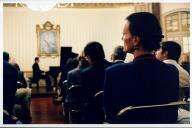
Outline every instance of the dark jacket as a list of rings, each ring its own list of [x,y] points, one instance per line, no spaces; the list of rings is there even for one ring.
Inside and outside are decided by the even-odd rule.
[[[99,91],[103,90],[103,84],[104,80],[105,70],[107,67],[111,66],[111,63],[105,60],[100,63],[97,63],[90,66],[81,72],[82,84],[85,90],[86,95],[87,99],[88,101],[88,99]]]
[[[18,85],[17,88],[26,88],[27,87],[27,83],[25,79],[24,74],[22,71],[18,71],[18,77],[17,81],[21,83],[22,84],[16,84]]]
[[[74,69],[78,66],[78,62],[77,58],[69,58],[66,64],[63,68],[61,72],[61,77],[59,81],[60,85],[63,81],[67,80],[67,76],[68,72]]]
[[[44,71],[40,70],[40,68],[38,64],[39,63],[34,63],[32,67],[33,71],[33,77],[35,80],[39,80],[41,75]]]
[[[95,107],[97,107],[98,106],[93,106],[94,103],[91,102],[93,102],[93,98],[95,94],[99,91],[103,90],[104,77],[105,73],[105,69],[111,65],[112,64],[105,60],[102,61],[102,62],[94,64],[90,66],[81,72],[82,84],[84,90],[85,100],[86,104],[87,102],[87,106],[85,106],[84,116],[83,123],[101,123],[97,121],[100,120],[100,115],[95,115],[98,114]]]
[[[145,55],[138,57],[132,62],[124,64],[115,65],[106,69],[104,93],[104,108],[107,118],[110,123],[116,123],[116,115],[119,111],[125,107],[130,106],[140,106],[147,105],[160,104],[172,102],[176,102],[178,99],[179,81],[179,77],[178,70],[174,66],[166,64],[156,59],[151,55]],[[139,119],[140,117],[145,116],[147,111],[143,111],[139,113],[131,115],[134,120],[130,121],[128,119],[126,123],[172,123],[177,121],[177,107],[173,107],[175,108],[159,110],[155,115],[147,113],[150,116],[148,122]],[[143,117],[146,118],[148,117]]]
[[[10,64],[5,61],[3,61],[3,109],[9,112],[10,113],[12,113],[13,108],[15,101],[15,96],[17,85],[17,80],[18,74],[17,69]]]

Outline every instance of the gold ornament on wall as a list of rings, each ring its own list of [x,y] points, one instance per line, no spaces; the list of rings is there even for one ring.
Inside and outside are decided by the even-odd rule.
[[[38,56],[59,56],[60,52],[59,54],[60,44],[60,26],[58,25],[57,24],[55,28],[54,29],[54,25],[49,21],[45,22],[42,26],[43,26],[42,29],[38,23],[36,26],[37,40]]]

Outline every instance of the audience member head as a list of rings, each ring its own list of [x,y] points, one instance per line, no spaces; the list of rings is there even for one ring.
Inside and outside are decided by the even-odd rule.
[[[10,56],[9,58],[9,53],[4,51],[3,54],[3,60],[9,62]]]
[[[10,57],[9,62],[9,63],[15,67],[19,72],[20,70],[20,68],[16,61],[17,60],[13,57]]]
[[[78,59],[80,69],[81,68],[85,68],[89,66],[89,64],[87,60],[86,60],[84,56],[84,52],[82,51],[79,56]]]
[[[99,42],[93,41],[94,42],[90,42],[85,46],[84,51],[84,53],[86,58],[90,65],[91,64],[96,63],[104,60],[105,56],[104,52],[103,47]]]
[[[124,51],[129,53],[133,53],[137,50],[149,52],[151,52],[160,48],[160,43],[163,37],[161,27],[159,22],[155,15],[152,14],[148,12],[137,12],[139,13],[134,13],[130,15],[126,18],[126,22],[123,30],[123,34],[122,39],[124,42]]]
[[[126,54],[123,50],[123,46],[119,46],[115,47],[115,48],[112,55],[111,54],[111,59],[114,63],[115,61],[116,60],[123,60],[124,61],[126,57]]]
[[[17,63],[15,58],[14,57],[10,57],[9,59],[9,63],[13,65]]]
[[[181,46],[177,43],[173,41],[165,41],[167,42],[162,42],[162,46],[161,47],[156,53],[156,58],[162,61],[167,59],[171,59],[177,61],[177,63],[180,57],[181,51]]]
[[[35,57],[34,61],[35,59],[35,63],[39,63],[39,57]]]
[[[180,64],[187,63],[191,62],[190,61],[189,57],[189,53],[182,53],[180,58],[179,61]]]
[[[19,72],[20,70],[20,68],[18,64],[16,63],[14,63],[13,65]]]
[[[81,68],[85,68],[89,66],[89,62],[84,58],[86,57],[81,57],[79,60],[79,67]]]

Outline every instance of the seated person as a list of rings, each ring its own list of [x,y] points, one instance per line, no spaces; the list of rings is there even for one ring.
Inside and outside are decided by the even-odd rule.
[[[46,81],[46,88],[48,92],[51,88],[51,81],[49,75],[45,72],[41,70],[40,69],[38,62],[39,64],[39,59],[37,56],[35,59],[35,62],[32,67],[33,71],[33,78],[37,83],[37,89],[39,89],[39,84],[38,83],[40,79],[45,79]]]
[[[78,60],[77,57],[73,58],[70,57],[67,61],[61,72],[61,77],[59,81],[59,85],[61,86],[63,81],[64,82],[66,79],[67,81],[67,76],[68,72],[76,68],[77,68],[78,64]]]
[[[15,67],[14,68],[11,64],[7,63],[9,62],[9,53],[5,52],[3,52],[3,109],[7,111],[9,114],[13,114],[13,109],[15,102],[15,97],[17,86],[17,81],[18,73]],[[5,123],[12,123],[6,120],[2,121]]]
[[[57,94],[60,96],[56,99],[54,99],[58,101],[57,102],[61,101],[64,96],[65,98],[65,93],[67,88],[68,88],[72,85],[81,85],[81,78],[80,73],[81,71],[89,66],[88,62],[87,62],[83,56],[84,55],[82,55],[78,57],[78,63],[79,63],[77,67],[78,68],[72,69],[72,70],[68,72],[67,77],[67,87],[64,87],[60,86],[61,88],[61,92],[58,92],[61,94]]]
[[[189,53],[183,53],[180,58],[180,63],[181,67],[183,67],[190,75],[190,62]]]
[[[15,93],[16,98],[15,103],[16,104],[14,108],[14,113],[19,119],[21,121],[24,123],[29,123],[31,122],[30,107],[31,93],[31,89],[27,87],[27,83],[24,77],[24,75],[22,71],[20,71],[19,65],[17,63],[13,63],[13,66],[17,69],[18,73],[17,86],[16,95]]]
[[[148,105],[163,104],[178,101],[179,83],[179,78],[178,71],[173,65],[169,65],[162,62],[156,59],[151,52],[160,48],[160,43],[162,39],[162,31],[158,20],[155,15],[147,12],[139,12],[129,15],[126,19],[126,21],[124,26],[122,39],[124,43],[124,52],[130,53],[134,55],[134,59],[133,62],[115,65],[108,68],[106,70],[104,89],[104,107],[106,118],[109,123],[116,123],[116,115],[119,111],[125,107],[130,106],[143,106]],[[138,113],[133,114],[125,119],[127,123],[139,124],[146,123],[174,123],[177,121],[178,109],[177,107],[171,107],[168,109],[161,109],[157,111],[151,111],[149,114],[149,111],[141,111]]]
[[[185,86],[189,86],[190,84],[189,82],[190,78],[188,72],[179,65],[178,62],[180,57],[181,51],[181,46],[177,43],[173,41],[165,41],[167,42],[163,42],[161,47],[156,53],[156,58],[168,64],[172,64],[173,65],[178,69],[179,73],[179,84],[181,87]]]
[[[19,65],[16,63],[11,64],[17,69],[18,73],[18,79],[17,82],[18,82],[17,86],[18,84],[17,88],[26,88],[28,86],[26,80],[24,76],[24,74],[20,69]]]
[[[115,47],[113,54],[112,53],[111,58],[112,62],[117,63],[124,63],[126,56],[126,54],[123,50],[123,46],[119,46]]]
[[[103,84],[104,80],[105,70],[107,67],[111,66],[111,63],[106,60],[105,61],[105,56],[102,44],[98,42],[93,42],[90,42],[85,46],[84,51],[85,57],[89,64],[89,67],[85,69],[81,72],[81,77],[83,89],[84,89],[85,101],[87,104],[84,109],[82,123],[102,123],[103,119],[102,114],[101,116],[97,110],[96,112],[97,107],[92,104],[93,99],[95,94],[98,92],[103,90]]]
[[[82,55],[78,57],[78,63],[79,63],[77,68],[74,69],[68,72],[67,78],[69,86],[70,85],[81,85],[82,83],[81,84],[81,79],[80,72],[89,66],[89,64],[86,59],[85,59],[83,55]]]

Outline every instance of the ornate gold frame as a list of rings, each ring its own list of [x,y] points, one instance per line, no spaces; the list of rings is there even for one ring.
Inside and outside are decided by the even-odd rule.
[[[55,29],[54,26],[50,21],[46,21],[43,25],[42,29],[38,23],[36,26],[37,42],[38,56],[59,56],[60,52],[59,54],[60,42],[59,44],[60,40],[60,26],[58,25],[56,25]],[[47,31],[49,34],[49,36],[47,33],[47,35],[50,39],[50,32],[56,33],[56,37],[54,37],[54,33],[53,36],[55,39],[55,43],[52,44],[56,50],[54,50],[54,52],[45,51],[41,51],[40,47],[40,45],[43,45],[42,39],[40,39],[44,37],[40,35],[44,35],[43,34],[40,33],[45,33],[46,34]],[[48,49],[49,50],[51,49],[50,45],[50,41],[49,43],[48,41],[44,39],[46,41],[46,45],[48,46],[46,46]],[[42,47],[44,46],[41,46]]]

